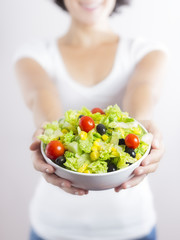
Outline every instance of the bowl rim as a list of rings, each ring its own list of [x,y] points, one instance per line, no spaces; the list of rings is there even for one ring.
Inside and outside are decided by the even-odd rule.
[[[137,166],[137,163],[142,162],[145,157],[149,154],[151,148],[151,144],[149,144],[149,146],[147,150],[143,156],[138,160],[132,164],[122,169],[117,170],[112,172],[102,173],[96,174],[95,172],[94,174],[90,173],[90,174],[78,172],[67,169],[60,166],[56,164],[49,158],[46,156],[43,146],[44,148],[44,144],[41,140],[41,152],[46,162],[49,164],[51,163],[57,171],[57,169],[59,169],[71,174],[76,175],[92,177],[95,176],[108,176],[116,174],[122,172],[124,172],[131,169],[132,167],[133,169],[136,164]],[[148,132],[144,126],[141,123],[134,119],[145,131],[147,134]],[[49,162],[46,161],[47,158]]]

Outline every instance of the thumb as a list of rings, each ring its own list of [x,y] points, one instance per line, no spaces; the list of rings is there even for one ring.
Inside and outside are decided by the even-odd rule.
[[[30,146],[30,150],[33,151],[38,150],[40,146],[40,142],[41,142],[37,137],[42,134],[43,134],[44,130],[43,126],[49,122],[43,122],[40,127],[40,128],[37,129],[34,133],[32,137],[33,142],[32,143]]]

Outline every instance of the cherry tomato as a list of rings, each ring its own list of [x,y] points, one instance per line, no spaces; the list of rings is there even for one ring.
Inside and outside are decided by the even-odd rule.
[[[125,143],[127,147],[132,148],[134,149],[138,147],[140,143],[139,138],[134,134],[128,134],[125,139]]]
[[[105,113],[102,109],[98,108],[93,108],[91,111],[93,114],[98,112],[102,114],[106,114]]]
[[[82,131],[88,132],[94,128],[95,128],[95,124],[93,119],[92,118],[87,116],[84,116],[80,118],[79,125]]]
[[[55,160],[59,157],[63,155],[64,155],[65,149],[63,145],[60,141],[56,140],[54,141],[52,141],[48,144],[47,144],[45,152],[47,157],[51,159],[51,160]]]

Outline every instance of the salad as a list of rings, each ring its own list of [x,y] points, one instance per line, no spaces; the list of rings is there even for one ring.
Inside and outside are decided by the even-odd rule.
[[[122,112],[118,105],[111,105],[105,109],[95,108],[90,110],[83,106],[81,110],[68,110],[63,118],[58,121],[54,121],[45,125],[44,128],[44,133],[38,137],[43,143],[44,150],[47,157],[51,159],[56,164],[69,170],[87,174],[97,174],[110,172],[125,168],[139,160],[145,153],[151,144],[152,134],[146,132],[134,118],[129,117],[128,112]]]

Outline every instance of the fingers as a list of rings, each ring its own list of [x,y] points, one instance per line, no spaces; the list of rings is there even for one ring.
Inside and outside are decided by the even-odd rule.
[[[33,141],[33,142],[30,146],[30,150],[33,151],[37,150],[38,148],[39,150],[40,145],[40,141],[41,140],[37,139],[37,136],[41,135],[42,133],[43,135],[44,130],[43,126],[49,122],[43,122],[41,126],[39,126],[41,127],[37,129],[33,135],[32,139]]]
[[[147,174],[155,172],[157,169],[159,164],[157,163],[153,163],[155,164],[151,164],[147,166],[141,167],[141,166],[135,169],[133,173],[135,176],[138,176],[146,174],[147,176]]]
[[[81,196],[89,193],[88,192],[87,190],[80,189],[73,187],[71,187],[71,182],[65,179],[59,177],[54,174],[55,170],[53,167],[45,162],[44,159],[39,150],[35,151],[33,151],[32,155],[33,161],[33,165],[36,170],[42,172],[44,177],[47,182],[61,188],[68,193],[77,195]]]
[[[135,176],[128,181],[119,186],[115,188],[115,192],[118,192],[123,189],[127,189],[133,187],[137,185],[145,178],[146,174],[139,176]]]
[[[40,140],[36,139],[38,140],[36,140],[31,144],[29,148],[30,148],[31,151],[35,151],[39,149],[40,147]]]
[[[88,194],[88,190],[81,189],[73,187],[69,188],[61,188],[68,193],[80,196]]]
[[[32,144],[30,146],[30,150],[33,151],[34,151],[40,148],[40,143],[41,141],[36,137],[42,134],[44,130],[42,128],[37,130],[36,129],[35,133],[34,133],[32,138],[33,140]]]
[[[61,188],[69,188],[71,187],[71,183],[67,180],[59,177],[54,174],[44,173],[43,174],[43,175],[46,181],[49,183]]]
[[[33,165],[36,170],[41,172],[54,173],[55,171],[55,169],[50,165],[45,162],[43,157],[40,152],[41,151],[36,150],[38,151],[35,151],[32,153]]]
[[[46,181],[49,183],[61,188],[68,193],[81,196],[89,193],[87,192],[89,191],[85,190],[77,188],[71,186],[71,182],[70,182],[67,180],[59,177],[54,174],[50,174],[44,173],[43,175]]]
[[[152,146],[152,148],[159,149],[162,141],[162,135],[155,123],[151,121],[143,121],[144,126],[145,126],[148,131],[149,132],[153,134]]]
[[[41,142],[38,138],[37,140],[37,136],[41,135],[44,131],[43,126],[48,123],[46,122],[42,124],[40,128],[36,130],[33,136],[33,142],[30,146],[30,150],[34,152],[32,154],[33,164],[34,168],[38,171],[42,172],[44,177],[47,182],[51,184],[61,188],[68,193],[81,196],[89,193],[87,192],[89,191],[82,189],[76,188],[71,186],[71,182],[65,179],[59,177],[54,174],[55,170],[53,167],[45,162],[43,157],[40,151],[40,142]]]
[[[160,149],[152,149],[149,155],[143,160],[141,164],[142,166],[146,166],[150,164],[159,162],[161,159],[164,153],[164,145],[161,145]]]

